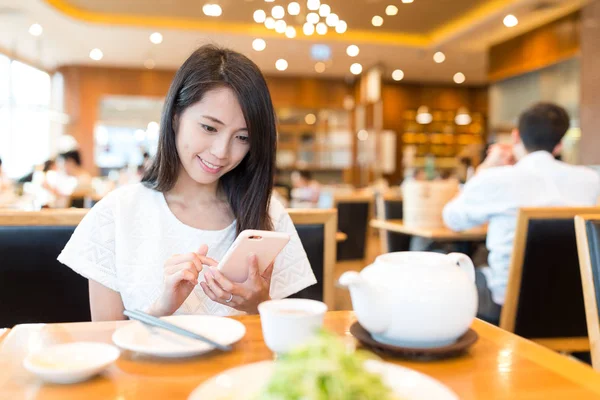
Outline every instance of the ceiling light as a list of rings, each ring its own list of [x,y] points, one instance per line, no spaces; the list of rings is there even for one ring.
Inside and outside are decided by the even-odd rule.
[[[465,125],[469,125],[472,121],[472,119],[467,108],[463,107],[460,107],[457,112],[457,113],[455,117],[455,123],[458,125],[464,126]]]
[[[369,135],[368,131],[363,129],[362,129],[358,131],[357,136],[358,140],[362,141],[366,141],[368,139]]]
[[[152,59],[147,59],[144,63],[145,68],[149,69],[153,69],[154,68],[156,64],[154,60]]]
[[[265,2],[270,3],[268,2],[273,2],[276,0],[265,0]]]
[[[396,6],[392,5],[388,5],[386,8],[386,15],[390,16],[394,16],[398,14],[398,9]]]
[[[420,106],[417,111],[416,120],[417,123],[424,125],[428,124],[432,122],[433,118],[432,114],[429,112],[429,108],[426,106]]]
[[[320,8],[319,9],[319,15],[322,17],[327,17],[331,12],[331,8],[329,5],[325,4],[321,4]]]
[[[292,26],[287,26],[285,33],[285,35],[289,38],[295,38],[296,36],[296,29]]]
[[[316,30],[317,34],[321,35],[325,35],[327,33],[328,29],[326,24],[322,22],[319,22],[316,26]]]
[[[29,29],[29,33],[34,36],[39,36],[43,33],[43,29],[41,25],[37,23],[35,23],[31,25]]]
[[[433,58],[436,63],[442,63],[445,61],[446,57],[444,53],[440,51],[439,51],[434,54]]]
[[[510,14],[506,16],[505,17],[503,21],[503,22],[506,27],[513,27],[517,25],[518,25],[518,19],[514,15]]]
[[[103,57],[103,53],[100,49],[96,48],[94,48],[94,49],[90,51],[89,56],[92,60],[98,61],[102,59]]]
[[[414,0],[402,0],[402,2],[406,4],[413,3]]]
[[[163,39],[163,38],[162,34],[158,32],[155,32],[151,34],[149,38],[152,43],[154,44],[158,44],[162,43]]]
[[[316,72],[319,73],[323,73],[325,71],[326,67],[325,63],[321,62],[317,62],[314,67]]]
[[[306,22],[303,26],[303,33],[308,36],[312,35],[315,31],[315,29],[314,25],[308,22]]]
[[[306,124],[312,125],[316,123],[316,119],[317,119],[315,115],[311,113],[310,113],[305,116],[305,120]]]
[[[288,13],[291,15],[299,15],[301,9],[299,3],[295,2],[291,2],[288,6]]]
[[[403,79],[404,77],[404,73],[402,70],[398,69],[397,69],[392,72],[392,77],[395,81],[399,81]]]
[[[353,63],[350,68],[350,72],[355,75],[359,75],[362,71],[362,65],[358,63]]]
[[[319,21],[319,16],[317,13],[311,12],[306,17],[306,21],[314,25],[316,25]]]
[[[354,45],[349,45],[351,46],[348,46],[346,51],[347,55],[351,57],[355,57],[359,54],[360,50],[358,46]]]
[[[307,0],[307,8],[312,11],[315,11],[319,9],[320,7],[320,0]]]
[[[204,14],[208,16],[214,17],[218,17],[222,14],[222,10],[220,6],[217,4],[205,4],[202,9]]]
[[[330,26],[330,27],[334,27],[338,24],[339,20],[339,17],[334,13],[330,13],[326,18],[326,24]]]
[[[252,43],[252,48],[256,51],[263,51],[266,47],[266,43],[263,39],[259,38],[256,38]]]
[[[278,59],[276,62],[276,69],[280,71],[285,71],[288,67],[288,62],[284,59]]]
[[[336,29],[336,32],[341,34],[347,31],[347,24],[345,21],[341,20],[340,20],[336,26],[335,31]]]
[[[377,15],[372,18],[372,25],[376,27],[379,27],[383,25],[383,19],[381,16],[377,16]]]
[[[254,21],[258,23],[261,23],[265,22],[266,16],[265,10],[259,9],[255,11],[253,15]]]
[[[277,20],[275,23],[275,31],[279,33],[285,33],[287,26],[286,22],[283,20]]]
[[[454,82],[458,84],[461,84],[465,82],[466,78],[464,74],[460,72],[459,72],[455,74],[453,80],[454,78]]]
[[[266,28],[270,29],[274,29],[276,21],[271,17],[267,17],[264,22]]]
[[[283,7],[278,5],[279,6],[274,6],[271,11],[271,15],[276,19],[280,19],[284,17],[285,15],[285,11]]]

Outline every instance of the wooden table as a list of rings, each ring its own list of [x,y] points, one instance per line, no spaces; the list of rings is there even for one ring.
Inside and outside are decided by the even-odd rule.
[[[87,382],[68,386],[44,384],[21,367],[22,360],[27,353],[48,344],[81,340],[90,340],[110,343],[115,328],[127,322],[78,323],[73,324],[25,325],[15,327],[0,344],[0,398],[15,399],[140,399],[185,399],[196,386],[213,376],[232,367],[272,358],[271,352],[266,348],[262,337],[260,321],[256,315],[238,318],[247,328],[247,334],[231,353],[216,352],[195,358],[180,360],[164,360],[145,357],[124,351],[119,360],[102,375]],[[389,361],[423,372],[441,381],[457,393],[461,399],[600,399],[600,375],[586,365],[568,358],[493,326],[477,320],[472,325],[481,338],[464,356],[444,361],[428,362]],[[355,342],[347,331],[354,320],[353,312],[329,312],[325,319],[325,327],[341,335],[344,341]]]
[[[446,227],[440,228],[422,228],[408,227],[404,225],[402,220],[384,220],[374,219],[370,221],[370,226],[376,228],[409,235],[432,239],[438,241],[476,241],[485,240],[487,233],[487,226],[482,226],[460,232],[453,231]]]

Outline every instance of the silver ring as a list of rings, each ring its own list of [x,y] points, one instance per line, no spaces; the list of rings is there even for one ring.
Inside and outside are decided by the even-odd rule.
[[[233,298],[233,294],[230,294],[230,298],[224,301],[227,303],[230,303],[231,302]]]

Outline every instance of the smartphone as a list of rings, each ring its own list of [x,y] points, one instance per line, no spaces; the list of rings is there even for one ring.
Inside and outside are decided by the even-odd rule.
[[[238,236],[218,265],[218,270],[227,278],[233,282],[240,283],[246,281],[248,274],[248,255],[252,253],[256,255],[260,274],[264,272],[290,240],[290,236],[286,233],[258,230],[244,230]]]

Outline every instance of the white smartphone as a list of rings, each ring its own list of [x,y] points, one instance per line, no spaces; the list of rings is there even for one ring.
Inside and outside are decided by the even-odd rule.
[[[286,233],[256,230],[244,230],[238,236],[218,265],[218,270],[227,278],[233,282],[240,283],[246,281],[248,274],[248,255],[252,253],[256,255],[260,274],[263,273],[287,244],[291,237]]]

